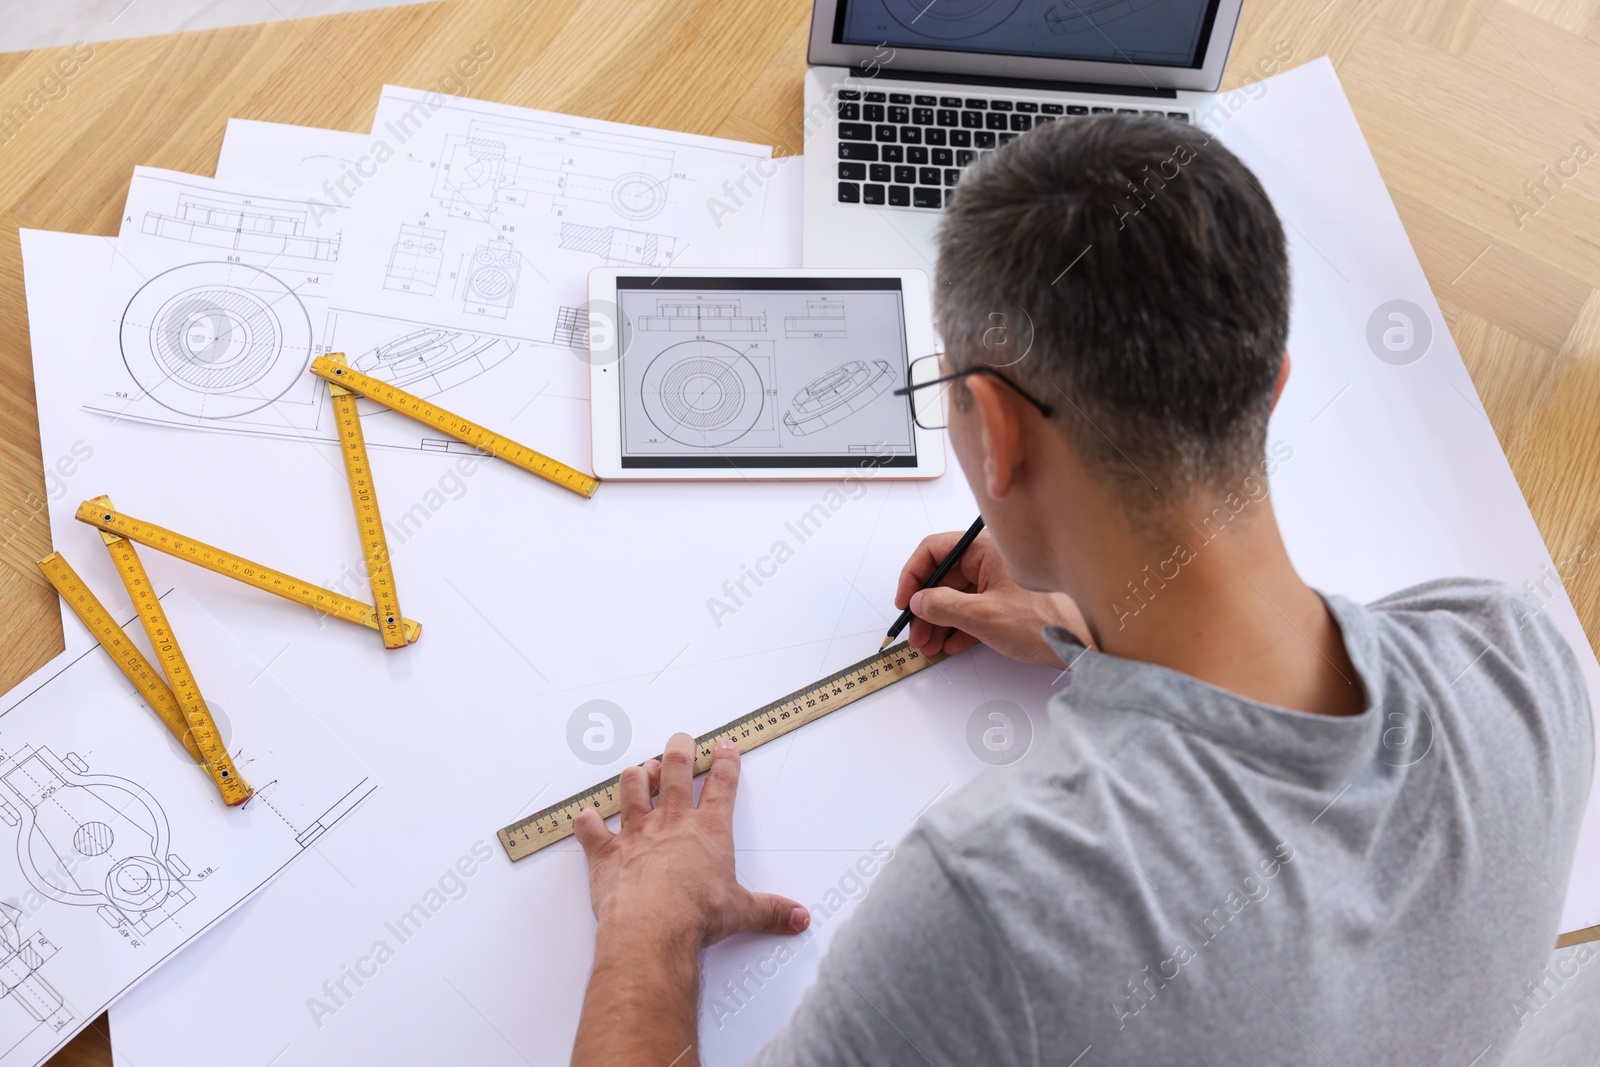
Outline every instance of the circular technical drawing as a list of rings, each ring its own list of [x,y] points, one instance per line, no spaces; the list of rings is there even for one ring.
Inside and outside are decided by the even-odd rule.
[[[666,194],[663,182],[640,171],[619,176],[613,184],[611,195],[612,206],[618,213],[628,218],[637,220],[650,218],[662,211],[666,204]]]
[[[126,910],[146,911],[160,904],[170,894],[171,876],[161,864],[149,857],[132,856],[119,861],[106,875],[105,894],[115,905]]]
[[[122,315],[120,341],[126,368],[148,397],[172,411],[199,418],[228,418],[250,413],[272,403],[300,381],[312,357],[312,327],[301,299],[276,277],[246,265],[221,262],[187,264],[154,276],[133,295]]]
[[[109,850],[114,841],[113,831],[106,823],[98,821],[89,821],[79,826],[73,837],[73,846],[82,855],[92,857],[101,855]]]
[[[480,247],[474,255],[468,282],[469,294],[487,301],[501,301],[514,289],[517,266],[517,253],[513,251],[498,253],[487,247]]]
[[[805,435],[836,423],[860,410],[890,387],[896,379],[895,372],[886,361],[876,360],[869,363],[855,359],[831,369],[801,388],[793,397],[793,410],[785,413],[782,419],[787,428],[796,435]]]
[[[678,343],[660,352],[647,367],[641,383],[641,397],[646,414],[661,433],[673,441],[693,447],[714,448],[734,443],[756,425],[764,404],[764,385],[752,361],[732,347],[718,342],[695,340]]]
[[[972,38],[987,32],[1002,24],[1020,6],[1021,0],[937,0],[933,4],[923,0],[884,0],[885,6],[891,16],[909,31],[926,37],[950,40]]]

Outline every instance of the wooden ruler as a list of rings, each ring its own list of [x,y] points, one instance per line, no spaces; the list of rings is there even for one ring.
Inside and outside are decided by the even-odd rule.
[[[902,642],[740,717],[696,739],[695,775],[708,771],[716,743],[726,738],[735,741],[742,753],[750,751],[920,671],[946,657],[939,653],[929,658]],[[573,834],[576,815],[586,808],[594,808],[605,818],[620,812],[619,776],[615,776],[499,830],[498,836],[511,861],[519,860]]]
[[[329,388],[353,505],[363,547],[365,562],[375,606],[375,619],[387,649],[403,648],[408,642],[403,626],[396,586],[357,405],[356,395],[338,382],[328,381]],[[342,367],[346,364],[344,354],[332,354],[326,358]]]
[[[104,496],[82,503],[76,513],[77,519],[106,533],[115,534],[259,589],[299,603],[323,614],[377,630],[381,629],[373,606],[299,579],[159,526],[116,512]],[[421,625],[412,620],[401,618],[407,642],[414,642],[421,634]]]
[[[68,606],[85,625],[153,711],[198,763],[204,763],[204,758],[191,735],[186,717],[170,689],[157,670],[128,638],[120,626],[60,553],[53,553],[38,562],[38,566]]]
[[[201,763],[229,806],[241,804],[253,794],[253,790],[236,769],[167,619],[160,601],[150,583],[132,542],[123,536],[102,532],[102,536],[161,666],[166,682],[183,713],[189,733],[201,755]]]
[[[386,407],[586,498],[592,497],[599,485],[598,479],[470,421],[383,381],[363,374],[348,367],[342,359],[330,355],[316,358],[309,367],[312,374]]]

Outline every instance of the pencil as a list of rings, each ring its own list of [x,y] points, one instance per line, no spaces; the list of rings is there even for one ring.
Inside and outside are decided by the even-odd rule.
[[[984,528],[984,519],[980,515],[947,554],[921,588],[926,589],[939,585]],[[889,629],[886,637],[880,646],[880,650],[887,648],[896,639],[913,618],[913,614],[908,604]]]

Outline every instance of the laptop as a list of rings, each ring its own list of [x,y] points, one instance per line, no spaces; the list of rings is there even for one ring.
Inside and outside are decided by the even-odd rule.
[[[803,262],[808,266],[920,268],[933,274],[936,224],[966,166],[1039,125],[1073,116],[1112,113],[1152,113],[1195,123],[1219,86],[1243,0],[814,0],[805,90]]]

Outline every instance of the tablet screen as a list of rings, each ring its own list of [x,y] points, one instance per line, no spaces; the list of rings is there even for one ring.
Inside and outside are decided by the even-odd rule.
[[[884,467],[916,467],[916,437],[909,403],[891,392],[905,384],[910,358],[907,348],[903,292],[899,278],[762,278],[627,276],[618,278],[621,467],[635,469],[860,467],[864,460]]]

